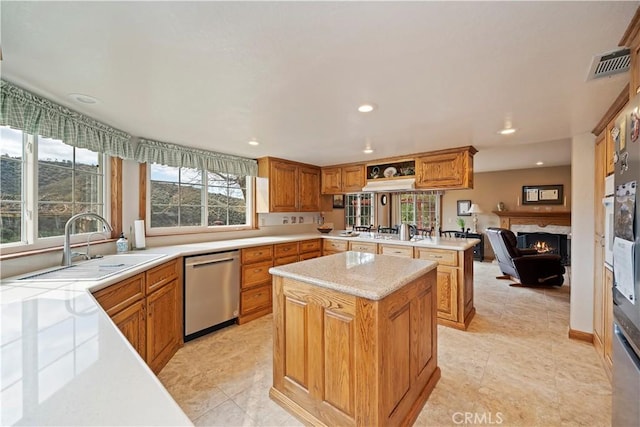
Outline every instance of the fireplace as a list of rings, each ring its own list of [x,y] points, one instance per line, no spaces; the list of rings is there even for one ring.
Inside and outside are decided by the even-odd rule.
[[[566,266],[570,265],[570,240],[566,234],[562,234],[542,232],[517,232],[517,244],[518,248],[531,248],[536,249],[539,253],[556,254],[561,256],[561,263]]]

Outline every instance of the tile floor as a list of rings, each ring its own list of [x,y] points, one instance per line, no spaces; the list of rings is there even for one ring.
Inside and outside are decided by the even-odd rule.
[[[466,424],[481,425],[563,426],[568,425],[609,426],[611,413],[611,386],[591,344],[567,339],[569,312],[569,286],[550,290],[510,287],[507,281],[494,279],[500,273],[497,264],[475,262],[475,302],[477,313],[467,332],[439,326],[439,362],[443,375],[414,425],[421,426],[461,425]],[[272,380],[271,363],[271,315],[241,326],[233,326],[188,343],[179,351],[158,376],[195,425],[239,426],[244,425],[280,426],[301,425],[298,421],[269,399],[268,392]]]

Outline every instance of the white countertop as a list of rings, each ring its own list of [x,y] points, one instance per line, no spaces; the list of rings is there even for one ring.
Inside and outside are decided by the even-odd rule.
[[[437,267],[437,262],[384,255],[377,255],[359,252],[348,251],[341,253],[312,259],[301,262],[271,268],[269,272],[274,275],[288,278],[372,300],[380,300],[412,281]]]
[[[434,237],[427,237],[417,240],[400,240],[398,235],[388,234],[388,235],[376,233],[362,232],[355,236],[342,236],[340,231],[333,231],[322,236],[326,238],[375,243],[420,247],[454,250],[466,250],[478,244],[481,240],[474,238],[456,238]]]
[[[308,233],[292,235],[241,239],[151,248],[131,254],[157,254],[161,257],[97,281],[70,281],[16,280],[19,276],[0,281],[1,327],[0,332],[1,390],[0,399],[0,425],[192,425],[190,421],[91,295],[91,293],[177,257],[318,238],[345,238],[331,234]],[[394,276],[392,267],[382,268],[387,256],[374,256],[377,261],[369,266],[366,256],[342,254],[338,257],[321,258],[340,263],[350,278],[380,275],[387,284],[377,289],[361,284],[360,295],[371,299],[382,298],[390,288],[436,266],[429,261],[393,258],[388,261],[399,269]],[[428,241],[412,242],[367,238],[363,236],[355,239],[386,243],[463,250],[474,245],[477,239],[433,239]],[[361,257],[360,265],[347,269],[346,257]],[[343,282],[334,277],[337,287]],[[399,280],[399,270],[403,275]]]

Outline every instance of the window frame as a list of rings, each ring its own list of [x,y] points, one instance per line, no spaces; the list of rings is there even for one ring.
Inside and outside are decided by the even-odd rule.
[[[40,136],[31,134],[20,129],[10,128],[23,133],[23,149],[22,181],[21,185],[22,193],[23,216],[28,216],[30,210],[33,220],[22,219],[21,241],[0,244],[0,259],[36,253],[60,250],[64,244],[64,235],[45,237],[38,237],[38,151],[37,143]],[[121,159],[114,158],[102,153],[98,153],[101,157],[101,164],[103,171],[102,188],[103,198],[102,202],[103,208],[100,214],[108,221],[114,231],[108,236],[107,240],[113,239],[115,233],[121,231],[121,225],[116,229],[112,218],[119,218],[118,223],[121,223],[122,208],[121,192],[121,184],[122,166]],[[70,245],[76,245],[86,244],[86,238],[90,233],[79,233],[70,235]],[[120,189],[113,195],[114,189],[119,185]],[[65,144],[75,149],[79,148],[69,144]],[[114,159],[120,160],[119,165]]]
[[[139,211],[139,218],[145,221],[145,234],[148,236],[160,236],[205,233],[212,233],[236,231],[255,230],[257,222],[257,215],[255,201],[255,178],[248,176],[246,182],[247,224],[241,225],[226,225],[210,226],[206,225],[194,226],[160,227],[151,227],[150,219],[151,205],[151,199],[150,195],[151,187],[151,169],[148,163],[139,163],[139,186],[140,190]]]
[[[416,218],[418,217],[417,202],[417,195],[424,194],[432,195],[436,198],[434,210],[433,210],[435,217],[433,225],[433,229],[436,230],[441,227],[440,219],[441,219],[443,195],[436,192],[431,194],[427,191],[423,191],[419,192],[406,192],[398,193],[397,213],[398,222],[402,222],[402,204],[403,206],[402,197],[403,194],[412,193],[414,196],[412,205],[413,207],[412,211],[414,218],[412,225],[416,225]]]
[[[376,210],[375,206],[376,202],[376,197],[375,193],[371,192],[362,192],[360,193],[350,193],[345,195],[345,205],[344,207],[345,211],[344,216],[345,224],[345,228],[349,227],[359,226],[363,225],[361,220],[362,214],[358,215],[357,212],[362,209],[363,205],[361,204],[357,207],[355,209],[354,215],[349,215],[349,212],[351,204],[351,197],[357,197],[357,200],[362,200],[362,195],[366,195],[369,201],[370,216],[368,216],[370,223],[363,226],[374,226],[376,219]],[[349,224],[349,218],[354,217],[354,224]]]

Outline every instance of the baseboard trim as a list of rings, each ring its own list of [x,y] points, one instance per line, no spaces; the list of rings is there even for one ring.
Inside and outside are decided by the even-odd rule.
[[[591,333],[570,329],[569,328],[568,336],[569,338],[586,342],[593,344],[594,339],[594,335]]]

